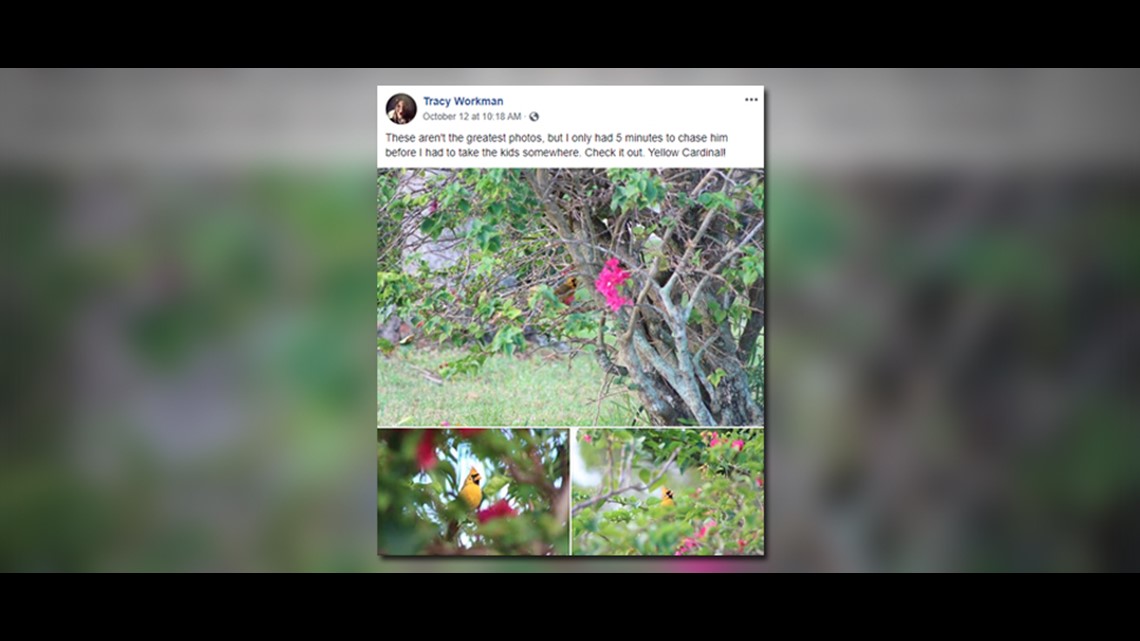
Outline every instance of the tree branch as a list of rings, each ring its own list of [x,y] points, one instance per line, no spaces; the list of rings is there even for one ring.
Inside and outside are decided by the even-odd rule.
[[[651,408],[653,415],[664,417],[669,417],[673,415],[673,408],[659,393],[653,381],[649,379],[647,372],[637,354],[636,349],[632,349],[626,354],[629,361],[629,374],[643,393]]]
[[[686,249],[679,263],[678,269],[676,269],[668,281],[661,289],[662,296],[667,297],[671,294],[672,288],[679,278],[684,266],[689,262],[695,249],[705,234],[712,221],[716,218],[717,208],[715,206],[707,210],[704,220],[693,239],[688,242]]]
[[[706,184],[716,176],[718,170],[714,169],[709,169],[707,173],[702,177],[690,192],[690,198],[696,198]]]
[[[764,225],[765,220],[762,215],[760,220],[745,236],[741,241],[721,258],[698,284],[693,292],[688,305],[685,310],[685,314],[684,318],[687,319],[699,298],[700,291],[715,274],[734,256],[741,251],[742,248],[750,242],[752,238]]]
[[[651,286],[656,284],[656,279],[659,273],[661,261],[654,257],[652,268],[635,301],[629,320],[629,328],[622,339],[621,344],[627,344],[632,336],[632,328],[635,323],[638,311],[643,304]],[[662,240],[661,247],[667,248],[675,231],[681,224],[679,217],[673,217],[674,224],[668,228]],[[694,198],[699,191],[715,174],[715,170],[710,169],[689,195]],[[672,277],[676,277],[676,271]]]
[[[603,486],[611,488],[616,488],[617,484],[612,477],[613,465],[613,440],[607,437],[607,474],[603,480]]]
[[[587,507],[603,502],[616,495],[630,491],[643,491],[654,485],[659,479],[663,477],[679,453],[681,448],[677,447],[672,453],[663,466],[653,478],[646,484],[631,484],[620,487],[610,492],[595,497],[582,502],[574,506],[571,511],[571,516],[575,515],[581,510]]]
[[[695,371],[699,367],[699,363],[695,363],[689,350],[686,324],[689,316],[687,311],[683,312],[676,307],[668,296],[662,296],[661,303],[666,312],[665,318],[669,325],[674,345],[676,372],[662,370],[663,366],[669,365],[656,354],[646,356],[654,367],[673,387],[689,407],[690,411],[701,425],[716,425],[715,420],[700,396],[699,385]],[[634,333],[635,346],[640,349],[644,343],[648,346],[644,336],[638,332]]]
[[[752,312],[739,339],[737,357],[742,363],[747,363],[764,325],[765,316],[764,312],[765,284],[763,278],[758,278],[748,290],[749,301]]]
[[[563,523],[567,521],[571,493],[569,454],[570,445],[569,442],[558,448],[558,460],[562,471],[561,486],[553,498],[552,513],[555,519],[556,523]]]
[[[700,396],[695,375],[692,371],[693,363],[683,362],[674,367],[652,348],[641,331],[634,331],[633,344],[640,356],[648,360],[652,366],[670,385],[682,399],[700,425],[710,426],[717,424]],[[684,332],[679,335],[675,331],[674,339],[678,341],[677,354],[687,354],[687,345],[682,339]]]
[[[524,470],[517,465],[515,461],[509,458],[504,458],[509,475],[512,479],[520,483],[537,487],[549,497],[553,496],[555,489],[550,481],[541,473],[542,464],[539,456],[531,444],[527,449],[530,461],[535,467],[534,471]]]
[[[633,444],[631,443],[628,450],[625,461],[623,473],[623,476],[628,479],[632,479],[632,470],[634,453],[635,453]]]

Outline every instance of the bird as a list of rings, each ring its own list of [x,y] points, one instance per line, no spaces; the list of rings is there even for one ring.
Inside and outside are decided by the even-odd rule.
[[[475,467],[472,467],[470,473],[468,474],[462,487],[458,494],[458,498],[471,510],[475,510],[480,506],[483,499],[483,493],[480,487],[482,477]],[[454,541],[459,529],[459,521],[455,520],[450,520],[445,537],[449,541]]]
[[[662,486],[662,496],[661,505],[666,506],[674,506],[674,501],[673,492],[669,488]]]
[[[459,493],[459,495],[468,506],[472,509],[478,508],[484,496],[480,487],[481,476],[474,466],[472,467]]]
[[[555,288],[554,293],[557,298],[561,299],[563,303],[569,305],[573,302],[576,288],[577,288],[577,276],[572,276]]]

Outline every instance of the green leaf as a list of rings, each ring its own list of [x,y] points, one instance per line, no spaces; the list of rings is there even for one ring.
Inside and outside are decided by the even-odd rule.
[[[724,370],[719,367],[716,371],[709,375],[709,380],[715,389],[726,374]]]
[[[708,309],[714,321],[718,324],[722,323],[727,316],[727,313],[715,299],[710,299],[708,302]]]
[[[453,465],[447,461],[437,461],[437,466],[435,469],[440,471],[447,477],[451,479],[456,479],[456,473]]]
[[[484,240],[481,243],[481,249],[490,252],[497,252],[501,250],[502,246],[502,235],[496,231],[486,236]]]
[[[504,486],[508,484],[510,480],[505,474],[498,474],[491,477],[484,485],[484,494],[487,496],[492,497],[498,494]]]
[[[523,351],[525,341],[522,330],[517,327],[506,326],[502,328],[496,333],[491,345],[491,351],[507,353],[508,355]]]
[[[764,184],[760,184],[757,192],[752,193],[752,200],[754,205],[761,210],[764,209]]]
[[[436,241],[443,231],[443,216],[437,213],[427,217],[421,222],[421,231]]]
[[[648,469],[642,469],[639,473],[639,477],[643,484],[648,484],[650,479],[651,475]]]

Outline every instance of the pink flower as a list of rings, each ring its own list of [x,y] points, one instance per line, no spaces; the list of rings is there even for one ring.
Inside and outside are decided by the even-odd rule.
[[[584,441],[587,443],[592,443],[592,437],[588,434],[583,434],[582,439]]]
[[[697,538],[704,538],[709,530],[717,524],[715,520],[709,521],[706,525],[701,528],[697,534]]]
[[[676,556],[682,555],[687,553],[693,549],[699,547],[699,543],[691,538],[687,537],[683,540],[681,545],[675,553]]]
[[[433,469],[437,462],[434,444],[434,432],[431,430],[425,430],[417,447],[417,460],[420,466],[421,470],[425,471]]]
[[[746,547],[746,542],[742,539],[738,540],[738,544],[741,551]]]
[[[440,426],[443,427],[450,427],[451,425],[448,421],[444,420],[445,421],[441,421]]]
[[[763,479],[762,477],[757,477],[757,486],[763,488],[764,484]]]
[[[630,274],[621,268],[618,259],[612,258],[606,262],[605,266],[598,276],[595,283],[596,290],[603,295],[609,307],[616,312],[624,305],[633,305],[633,300],[622,296],[616,288],[630,278]]]
[[[505,517],[512,517],[518,514],[513,508],[511,508],[507,500],[500,500],[491,506],[477,513],[477,518],[481,524],[496,518]]]
[[[733,441],[731,447],[738,451],[742,451],[744,444],[743,440],[738,439]]]

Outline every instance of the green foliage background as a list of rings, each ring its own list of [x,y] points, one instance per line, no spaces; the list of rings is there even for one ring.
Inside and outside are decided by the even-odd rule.
[[[596,329],[596,313],[568,313],[568,308],[552,292],[560,270],[569,264],[569,256],[539,223],[541,206],[519,170],[491,169],[468,169],[453,173],[428,175],[422,192],[400,193],[402,170],[380,170],[377,179],[377,276],[376,287],[378,323],[396,313],[435,343],[465,348],[468,352],[442,366],[439,373],[445,377],[478,372],[492,354],[516,355],[525,348],[521,319],[556,338],[590,338]],[[421,253],[404,256],[405,218],[418,215],[425,207],[432,212],[419,220],[414,229],[433,242],[449,231],[465,254],[451,266],[431,269]],[[533,288],[514,297],[503,295],[498,283],[507,275],[535,284]],[[496,328],[488,345],[481,340],[491,324]],[[378,338],[378,348],[385,352],[394,346]]]
[[[712,433],[693,429],[642,430],[606,429],[579,430],[577,443],[585,467],[605,474],[599,488],[574,487],[573,500],[575,506],[618,488],[622,459],[631,456],[633,481],[650,493],[643,499],[629,492],[617,494],[600,503],[582,509],[573,516],[574,555],[588,555],[762,555],[764,551],[764,432],[763,428],[717,430],[718,445],[710,446]],[[667,474],[656,480],[657,473],[675,451],[674,465],[681,476]],[[661,506],[661,488],[667,485],[674,493],[675,506]],[[737,451],[731,443],[743,440],[743,447]]]
[[[381,555],[397,556],[470,554],[491,555],[567,555],[570,535],[567,527],[568,429],[482,429],[468,434],[452,429],[389,429],[378,431],[378,549]],[[474,458],[481,463],[483,499],[479,509],[487,509],[500,500],[507,500],[518,514],[478,523],[474,511],[456,498],[470,468],[460,466],[460,461]],[[425,438],[431,438],[437,462],[425,472],[421,471],[420,448]],[[449,526],[457,524],[456,536],[448,536]]]
[[[724,390],[740,390],[719,400],[726,405],[734,398],[749,397],[761,408],[764,400],[764,348],[762,294],[764,274],[763,212],[765,196],[762,172],[741,177],[715,189],[692,195],[694,172],[614,168],[603,172],[565,170],[539,198],[534,170],[494,168],[448,171],[381,169],[377,176],[377,326],[396,316],[413,328],[424,344],[463,350],[432,369],[444,379],[467,378],[484,370],[490,357],[518,355],[529,348],[523,328],[591,355],[600,335],[611,353],[623,351],[617,340],[630,308],[610,315],[592,285],[606,258],[619,257],[632,274],[623,295],[634,296],[649,276],[676,272],[679,277],[675,304],[684,309],[691,293],[696,297],[691,315],[678,313],[677,327],[689,324],[697,373],[710,395],[725,380]],[[660,395],[637,370],[632,378],[619,376],[617,385],[635,393]],[[378,353],[403,357],[391,337],[377,336]],[[572,274],[580,283],[568,298],[557,289]],[[693,251],[684,249],[686,234],[695,235],[699,225],[703,236]],[[672,339],[658,329],[652,339],[666,342],[658,347],[668,353]],[[711,335],[720,333],[726,341],[718,347],[697,350],[712,344]],[[657,406],[656,424],[675,424]],[[646,412],[636,412],[624,425],[647,420]],[[696,284],[715,272],[713,284],[703,289]],[[656,324],[665,310],[646,316]],[[435,424],[412,415],[412,424]],[[681,414],[676,423],[696,424]],[[589,242],[583,240],[583,229],[591,229]],[[683,363],[673,366],[687,372],[691,365]],[[532,424],[520,417],[511,424]],[[744,378],[737,388],[733,377]]]

